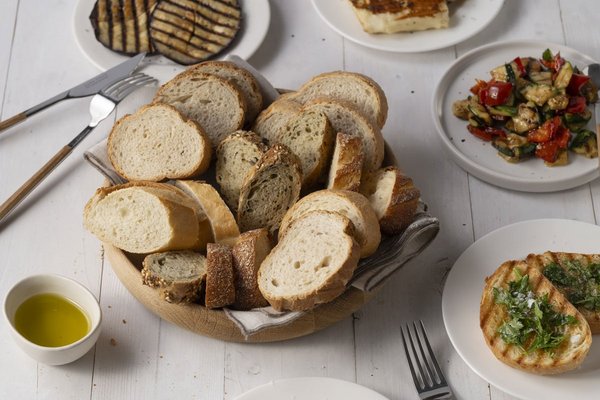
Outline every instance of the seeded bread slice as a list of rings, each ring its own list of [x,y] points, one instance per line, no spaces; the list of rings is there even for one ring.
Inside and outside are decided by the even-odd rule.
[[[172,105],[186,117],[197,121],[207,134],[214,148],[227,135],[243,127],[247,105],[240,90],[228,81],[215,75],[203,73],[191,73],[184,71],[162,86],[157,92],[152,103],[164,103]]]
[[[126,184],[98,189],[94,195],[85,206],[83,218],[84,226],[99,239],[123,250],[133,253],[152,253],[161,251],[193,249],[198,247],[199,227],[198,218],[190,199],[182,195],[172,186],[165,184],[146,182],[131,182]]]
[[[262,262],[270,252],[272,248],[272,245],[267,228],[262,228],[243,233],[233,248],[232,252],[235,280],[236,296],[233,308],[240,310],[247,310],[262,307],[269,305],[259,290],[257,278],[258,270]]]
[[[255,77],[251,73],[232,62],[226,61],[207,61],[188,68],[188,71],[194,73],[206,73],[216,75],[227,80],[232,83],[240,89],[247,106],[246,123],[251,123],[262,109],[263,103],[263,97],[258,83]]]
[[[353,226],[351,221],[339,213],[323,211],[313,211],[305,214],[292,222],[285,235],[261,264],[258,274],[258,284],[261,292],[275,310],[286,310],[299,311],[313,308],[317,304],[329,302],[344,292],[347,283],[352,276],[359,260],[360,248],[353,236]]]
[[[273,232],[277,229],[286,211],[298,200],[301,188],[302,172],[299,159],[287,147],[281,144],[276,144],[270,148],[252,168],[245,178],[241,189],[238,210],[238,223],[242,232],[264,227]]]
[[[166,179],[174,179],[187,178],[199,175],[206,171],[209,166],[211,158],[211,146],[207,136],[199,125],[194,121],[185,119],[174,107],[164,104],[145,105],[133,114],[124,116],[113,127],[109,135],[107,149],[109,158],[116,171],[127,180],[143,180],[160,181]]]
[[[378,218],[382,232],[389,235],[394,235],[400,233],[413,221],[420,197],[420,190],[414,186],[412,179],[401,173],[398,168],[391,166],[379,170],[367,176],[362,185],[361,191],[369,200]]]
[[[187,181],[176,181],[175,185],[196,201],[198,207],[202,209],[207,218],[211,231],[212,242],[219,243],[223,243],[233,245],[240,234],[238,226],[234,216],[214,187],[206,182],[185,180]]]
[[[267,108],[260,113],[253,124],[252,130],[271,145],[276,143],[278,138],[282,133],[290,120],[298,113],[301,107],[300,103],[284,99],[279,99],[274,102]]]
[[[351,103],[376,126],[380,129],[383,127],[387,118],[388,108],[387,100],[385,94],[382,89],[375,81],[368,77],[358,73],[343,71],[335,71],[317,75],[300,87],[300,89],[290,98],[296,101],[304,104],[320,97],[326,97]]]
[[[160,288],[160,296],[165,300],[172,303],[187,303],[199,301],[202,287],[206,276],[206,258],[200,253],[189,251],[173,251],[150,254],[143,259],[143,267],[141,272],[143,284],[156,288]]]
[[[351,220],[355,228],[354,233],[356,240],[360,246],[360,254],[361,258],[367,257],[375,252],[379,245],[381,238],[380,228],[377,217],[368,200],[362,195],[356,192],[341,190],[324,189],[319,191],[314,192],[300,199],[285,215],[281,223],[279,233],[279,238],[285,238],[290,225],[296,219],[309,212],[319,210],[337,212],[345,216]]]
[[[329,120],[335,132],[343,132],[353,137],[360,137],[363,143],[364,159],[363,169],[365,172],[370,171],[374,171],[380,167],[384,156],[384,144],[383,137],[379,128],[368,120],[352,103],[328,98],[319,98],[309,102],[303,106],[302,111],[309,111],[314,110],[323,112]]]
[[[237,212],[240,192],[244,179],[250,170],[268,149],[259,136],[251,131],[237,131],[221,141],[216,151],[216,180],[219,185],[221,194],[227,204],[233,212]]]
[[[354,191],[358,191],[360,187],[364,158],[362,148],[362,140],[358,137],[354,137],[338,131],[336,138],[335,146],[331,163],[330,168],[327,187],[329,189],[334,189]]]
[[[306,112],[301,112],[292,117],[284,129],[277,138],[277,142],[286,145],[300,160],[303,174],[302,187],[306,189],[311,187],[316,184],[329,162],[333,146],[333,131],[329,122],[325,114],[318,111],[308,111]]]
[[[233,268],[232,253],[230,246],[223,244],[208,243],[207,248],[205,304],[207,308],[211,309],[224,307],[233,304],[235,300],[235,289],[234,284],[235,280]]]

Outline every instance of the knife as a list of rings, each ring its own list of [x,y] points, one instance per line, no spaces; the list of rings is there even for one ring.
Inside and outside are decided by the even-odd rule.
[[[141,61],[145,57],[146,53],[140,53],[134,57],[74,87],[20,113],[4,121],[0,121],[0,132],[23,121],[29,117],[46,108],[63,100],[67,99],[84,97],[93,95],[112,84],[130,75],[138,66]]]
[[[588,66],[588,74],[595,85],[599,90],[600,95],[600,64],[595,63]],[[595,120],[595,125],[597,137],[597,142],[600,146],[600,101],[597,101],[594,106],[595,110],[594,116]]]

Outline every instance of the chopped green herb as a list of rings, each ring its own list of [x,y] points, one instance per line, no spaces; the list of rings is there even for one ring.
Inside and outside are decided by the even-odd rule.
[[[542,57],[544,61],[552,61],[553,57],[553,55],[550,49],[546,49],[543,53]]]
[[[591,311],[600,311],[600,264],[591,264],[586,267],[576,260],[563,260],[564,268],[555,263],[551,263],[544,268],[543,273],[547,278],[563,292],[571,303]]]
[[[542,350],[551,352],[562,343],[565,338],[564,331],[566,326],[578,322],[574,316],[562,314],[555,311],[548,298],[547,294],[536,296],[531,289],[528,275],[522,275],[517,267],[513,271],[516,279],[509,282],[507,289],[497,287],[493,289],[495,303],[505,306],[508,313],[509,319],[498,328],[498,332],[504,343],[517,345],[524,351],[528,353],[537,350]]]

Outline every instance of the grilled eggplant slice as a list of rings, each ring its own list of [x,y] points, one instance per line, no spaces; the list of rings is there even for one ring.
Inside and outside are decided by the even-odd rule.
[[[106,47],[117,52],[128,55],[134,55],[142,52],[153,53],[154,50],[150,41],[148,23],[149,17],[156,6],[159,0],[97,0],[90,15],[90,20],[97,40]]]
[[[160,53],[178,63],[187,65],[197,63],[208,59],[220,53],[232,43],[241,26],[241,10],[237,0],[161,0],[154,11],[150,21],[150,35],[153,45]]]

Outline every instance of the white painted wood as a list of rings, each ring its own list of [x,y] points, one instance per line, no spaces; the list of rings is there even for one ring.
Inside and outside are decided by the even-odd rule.
[[[440,306],[444,277],[462,251],[477,239],[498,227],[525,219],[549,217],[569,218],[592,222],[600,211],[600,184],[596,182],[568,191],[551,194],[526,194],[499,189],[467,175],[445,155],[436,137],[430,115],[431,93],[439,77],[457,56],[487,42],[511,39],[537,39],[564,43],[593,56],[600,50],[600,32],[597,28],[597,5],[595,0],[507,0],[505,7],[489,27],[471,39],[453,47],[423,54],[393,54],[367,49],[343,39],[322,22],[308,1],[271,0],[272,19],[268,37],[250,61],[278,87],[293,89],[320,72],[343,69],[365,73],[381,83],[389,99],[390,113],[383,133],[397,155],[402,169],[414,179],[432,213],[441,219],[442,232],[426,252],[403,268],[359,313],[319,333],[281,343],[251,345],[227,343],[189,333],[156,317],[140,305],[123,287],[104,258],[99,242],[82,228],[81,210],[95,189],[102,184],[102,177],[82,161],[82,152],[107,134],[114,120],[151,99],[154,89],[144,89],[126,100],[9,218],[7,223],[0,224],[0,252],[4,257],[0,271],[0,292],[4,293],[19,279],[35,273],[59,273],[77,279],[98,295],[104,315],[103,331],[95,349],[76,363],[58,368],[37,364],[13,345],[5,322],[0,326],[0,398],[122,399],[143,398],[233,399],[242,392],[274,379],[305,376],[327,376],[358,382],[392,398],[417,398],[400,342],[400,324],[423,318],[441,366],[459,399],[513,399],[475,375],[453,350],[444,329]],[[98,73],[78,49],[70,27],[76,0],[7,0],[0,2],[0,112],[4,119]],[[89,98],[58,105],[0,135],[0,201],[7,197],[45,161],[87,124]]]

